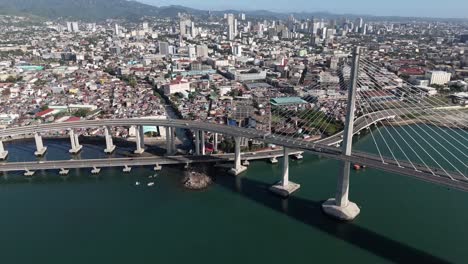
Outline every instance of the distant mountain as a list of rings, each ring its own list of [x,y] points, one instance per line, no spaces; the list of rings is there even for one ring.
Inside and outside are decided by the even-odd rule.
[[[186,13],[196,15],[200,15],[207,14],[207,11],[195,9],[177,5],[165,6],[159,7],[135,1],[125,0],[0,0],[0,14],[26,14],[49,18],[66,18],[86,20],[102,20],[112,18],[123,18],[133,20],[137,20],[144,16],[175,17],[179,13]],[[283,19],[288,17],[291,13],[282,13],[265,10],[244,11],[234,10],[225,10],[221,11],[212,11],[212,14],[219,15],[226,13],[244,13],[248,16],[262,18],[272,18]],[[300,19],[316,17],[336,19],[342,17],[352,18],[358,15],[346,14],[341,15],[324,12],[301,12],[291,14],[295,17]],[[421,20],[421,18],[386,17],[387,19],[396,20]],[[383,18],[363,15],[364,18],[370,20]]]
[[[153,6],[134,1],[120,0],[0,0],[0,13],[7,14],[30,14],[38,16],[50,18],[67,17],[86,20],[99,20],[111,18],[126,18],[134,16],[156,15],[160,15],[158,7]]]

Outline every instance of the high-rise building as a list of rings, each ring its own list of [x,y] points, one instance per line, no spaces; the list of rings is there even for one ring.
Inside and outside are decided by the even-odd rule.
[[[185,18],[181,18],[180,23],[180,34],[183,36],[187,35],[189,33],[188,28],[192,27],[191,26],[191,22],[190,20]]]
[[[234,40],[236,35],[235,34],[237,30],[236,20],[233,14],[229,14],[227,15],[228,31],[228,39],[230,40]]]
[[[114,26],[115,35],[119,36],[120,34],[120,29],[118,24],[116,23]]]
[[[169,55],[170,53],[169,47],[169,43],[167,42],[159,42],[159,53],[162,55]]]
[[[73,30],[72,26],[72,22],[66,22],[67,26],[67,30],[68,32],[72,32]]]
[[[205,45],[197,45],[196,48],[197,57],[208,57],[208,47]]]
[[[198,34],[198,30],[195,26],[195,23],[193,22],[191,22],[190,29],[190,34],[192,38],[195,38]]]
[[[195,60],[197,56],[196,47],[191,45],[189,46],[188,47],[188,54],[189,58],[193,60],[194,58]]]
[[[246,18],[245,12],[244,14],[243,12],[240,16],[242,21],[244,21]]]
[[[232,53],[234,56],[241,57],[242,55],[242,45],[233,45],[232,48]]]
[[[238,20],[236,19],[234,19],[234,36],[237,37],[238,35],[238,30],[237,26],[238,24]]]
[[[426,74],[426,78],[430,79],[429,80],[430,85],[436,84],[437,85],[444,85],[451,81],[451,73],[442,71],[428,71]]]
[[[142,25],[143,31],[146,31],[147,32],[149,28],[148,23],[149,22],[143,22]]]
[[[71,23],[72,31],[74,32],[78,32],[80,31],[79,28],[78,22],[73,22]]]
[[[363,19],[364,18],[357,18],[356,21],[356,27],[361,28],[363,27],[363,22],[364,24]]]

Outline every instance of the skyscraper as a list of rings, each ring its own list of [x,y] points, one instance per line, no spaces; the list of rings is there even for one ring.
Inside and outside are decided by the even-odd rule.
[[[187,30],[188,27],[191,27],[191,22],[190,20],[185,18],[181,18],[180,23],[180,34],[183,36],[187,35],[189,32]]]
[[[170,54],[169,47],[169,43],[167,42],[159,42],[159,51],[161,55],[168,55]]]
[[[78,22],[73,22],[71,23],[72,31],[74,32],[78,32],[80,31],[79,28]]]
[[[72,32],[72,22],[66,22],[67,26],[67,30],[68,32]]]
[[[237,57],[241,57],[242,55],[242,45],[233,45],[232,48],[232,54]]]
[[[208,57],[208,47],[205,45],[197,45],[196,48],[197,57]]]
[[[116,23],[114,26],[115,35],[119,36],[120,34],[120,29],[118,24]]]
[[[191,45],[189,46],[188,47],[188,54],[189,58],[193,60],[194,58],[195,60],[197,56],[196,47]]]
[[[236,20],[233,14],[229,14],[227,15],[228,31],[228,39],[230,40],[234,40],[236,35],[237,29]]]

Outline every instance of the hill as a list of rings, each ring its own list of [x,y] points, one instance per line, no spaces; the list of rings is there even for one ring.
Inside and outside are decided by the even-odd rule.
[[[0,3],[0,13],[5,14],[28,14],[50,18],[67,17],[86,20],[101,20],[111,18],[126,18],[134,16],[140,17],[145,15],[152,16],[159,15],[160,9],[157,7],[133,1],[121,0],[2,0]]]

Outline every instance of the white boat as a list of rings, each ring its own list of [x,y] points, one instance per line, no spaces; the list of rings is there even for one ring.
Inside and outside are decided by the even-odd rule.
[[[154,182],[150,182],[146,185],[148,186],[149,186],[149,187],[154,185]]]
[[[140,182],[136,182],[135,184],[136,186],[140,185]]]

